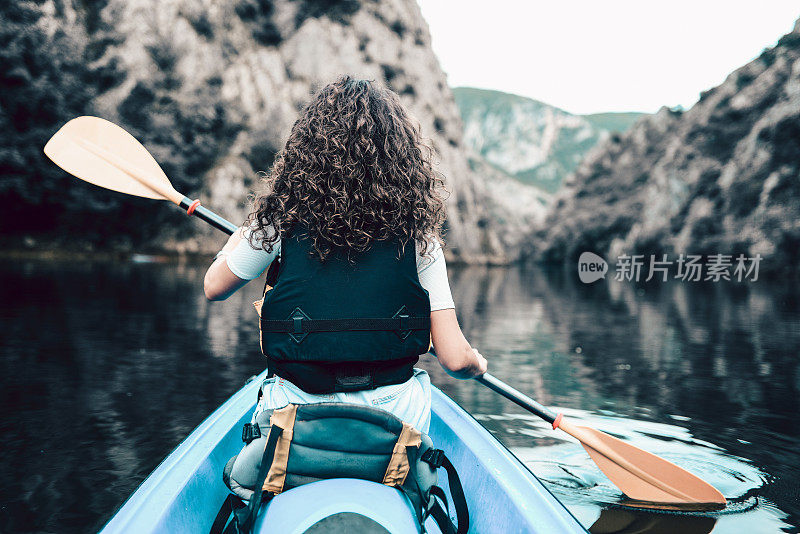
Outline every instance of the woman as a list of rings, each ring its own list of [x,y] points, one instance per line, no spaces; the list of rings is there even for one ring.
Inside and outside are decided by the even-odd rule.
[[[261,344],[274,377],[265,380],[257,411],[280,408],[290,403],[341,402],[364,404],[386,410],[426,433],[430,422],[430,381],[426,372],[412,367],[431,341],[441,366],[455,378],[469,379],[486,372],[487,362],[464,338],[456,317],[439,236],[445,216],[440,190],[443,182],[433,171],[430,148],[424,143],[396,94],[367,81],[344,77],[323,88],[303,112],[267,178],[267,191],[256,198],[253,210],[244,226],[229,239],[205,275],[204,288],[208,300],[223,300],[252,279],[258,278],[277,256],[281,258],[281,271],[274,289],[266,294],[261,313]]]

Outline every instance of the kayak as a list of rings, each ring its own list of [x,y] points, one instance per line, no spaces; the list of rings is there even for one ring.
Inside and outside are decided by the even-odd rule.
[[[265,372],[248,383],[199,425],[148,477],[102,529],[102,534],[180,532],[207,533],[229,492],[222,480],[222,472],[226,462],[242,448],[241,428],[250,419]],[[522,463],[470,415],[437,388],[433,387],[430,436],[437,448],[443,449],[459,473],[470,513],[470,533],[586,533],[585,529]],[[330,479],[304,485],[279,494],[261,509],[253,531],[287,534],[310,532],[374,532],[411,533],[420,531],[415,514],[406,497],[394,488],[377,483],[353,479]],[[440,532],[431,518],[424,524],[429,533]],[[447,491],[447,477],[439,475],[439,484]]]

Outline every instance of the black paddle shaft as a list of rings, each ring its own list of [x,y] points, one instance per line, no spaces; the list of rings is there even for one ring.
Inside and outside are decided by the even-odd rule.
[[[556,420],[557,415],[546,407],[488,373],[474,379],[491,389],[546,421],[552,424]]]
[[[188,213],[201,219],[229,235],[233,234],[238,228],[237,226],[210,210],[198,204]],[[180,207],[189,210],[191,206],[196,202],[191,199],[184,196],[180,203]]]

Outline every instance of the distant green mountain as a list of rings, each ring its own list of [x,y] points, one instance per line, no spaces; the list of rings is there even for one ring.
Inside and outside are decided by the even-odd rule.
[[[533,99],[498,91],[464,87],[452,89],[464,123],[466,143],[493,165],[524,183],[535,185],[550,193],[557,191],[565,177],[575,170],[587,152],[614,132],[623,133],[643,114],[634,112],[575,115],[558,108]]]
[[[629,129],[637,120],[645,114],[638,112],[609,112],[605,113],[601,113],[582,115],[589,122],[598,129],[605,130],[616,133],[623,133]]]

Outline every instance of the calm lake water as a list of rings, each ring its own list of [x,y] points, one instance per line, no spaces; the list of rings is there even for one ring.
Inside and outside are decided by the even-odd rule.
[[[719,488],[732,503],[723,512],[682,514],[645,511],[625,507],[621,494],[597,470],[579,445],[477,383],[451,380],[432,360],[423,362],[436,384],[474,415],[531,468],[591,532],[707,532],[724,533],[797,532],[800,521],[800,359],[800,289],[786,285],[677,283],[638,287],[607,280],[586,287],[570,276],[537,270],[470,268],[451,270],[451,282],[460,320],[469,340],[489,359],[491,373],[578,421],[619,436],[695,472]],[[208,303],[202,295],[203,265],[26,262],[6,261],[0,269],[0,526],[2,532],[86,532],[98,530],[153,468],[201,421],[264,365],[258,346],[256,317],[250,303],[258,297],[260,281],[223,303]]]

